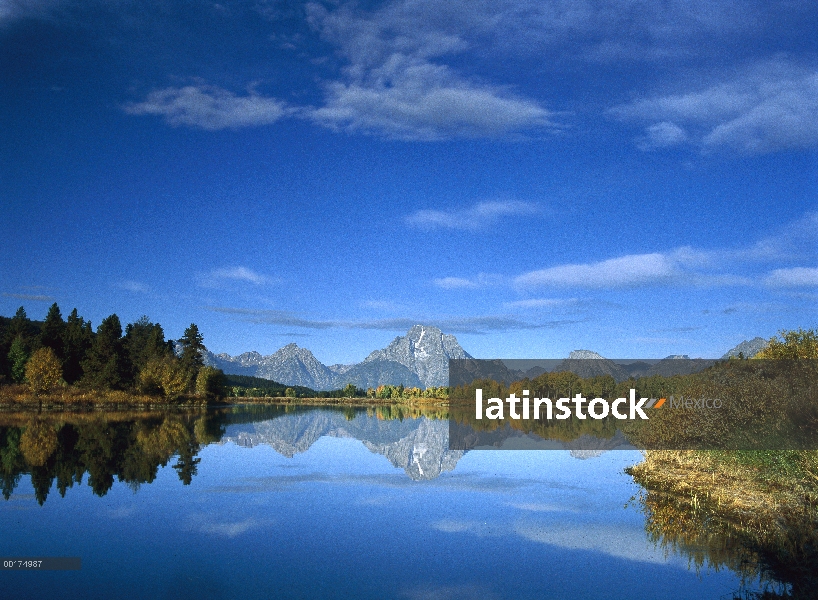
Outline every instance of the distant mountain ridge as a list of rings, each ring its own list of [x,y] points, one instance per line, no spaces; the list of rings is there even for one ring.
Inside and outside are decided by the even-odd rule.
[[[362,389],[388,384],[422,388],[448,385],[448,359],[472,358],[459,344],[454,335],[445,334],[434,326],[415,325],[403,336],[396,337],[386,348],[374,351],[361,362],[353,365],[324,365],[307,349],[290,343],[269,356],[264,356],[257,352],[247,352],[235,357],[225,354],[206,353],[205,364],[219,368],[227,374],[248,375],[273,380],[286,385],[299,385],[318,390],[339,389],[351,383]]]
[[[375,388],[381,385],[400,385],[424,388],[448,385],[448,360],[473,358],[460,345],[455,336],[443,333],[438,327],[417,324],[410,329],[405,336],[398,336],[385,348],[373,351],[362,362],[348,365],[336,364],[329,366],[323,364],[307,349],[292,343],[267,356],[253,350],[236,356],[206,352],[205,364],[219,368],[227,374],[246,375],[272,380],[285,385],[302,386],[317,390],[339,389],[351,383],[362,389]],[[679,372],[683,361],[694,363],[687,355],[671,355],[656,364],[638,362],[627,365],[617,364],[592,350],[574,350],[563,360],[561,368],[575,372],[584,377],[609,374],[618,380],[647,375]],[[758,353],[767,343],[763,337],[742,342],[723,355],[722,359],[742,355],[749,358]],[[543,370],[537,372],[515,373],[508,372],[507,376],[535,377]]]
[[[740,356],[739,354],[746,358],[752,358],[767,346],[768,341],[765,339],[760,337],[756,337],[751,340],[745,340],[730,350],[721,357],[723,359]]]

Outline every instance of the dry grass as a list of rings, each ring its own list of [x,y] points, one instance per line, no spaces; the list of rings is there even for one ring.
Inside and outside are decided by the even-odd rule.
[[[48,392],[38,395],[34,395],[27,386],[21,385],[0,386],[0,409],[8,410],[45,409],[79,409],[93,407],[135,407],[166,406],[183,404],[188,405],[197,405],[207,403],[201,398],[182,398],[180,402],[171,403],[160,397],[136,394],[117,390],[103,392],[94,390],[88,390],[69,386],[55,388]]]
[[[767,543],[782,543],[787,540],[792,541],[793,531],[818,531],[818,478],[814,474],[816,452],[737,452],[673,451],[647,451],[645,461],[627,470],[637,482],[649,490],[663,492],[685,500],[694,509],[706,512],[745,531],[752,531],[756,538]]]

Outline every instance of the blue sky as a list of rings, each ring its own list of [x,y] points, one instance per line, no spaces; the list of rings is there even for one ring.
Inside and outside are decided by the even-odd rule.
[[[2,257],[0,314],[11,315],[19,305],[40,320],[55,300],[66,315],[74,306],[95,325],[114,311],[127,323],[145,313],[175,339],[194,321],[214,352],[273,351],[291,341],[311,349],[324,363],[357,362],[416,323],[439,325],[476,357],[561,357],[574,348],[590,348],[610,357],[717,356],[744,339],[773,336],[779,329],[816,326],[818,265],[818,10],[812,2],[669,1],[665,2],[550,1],[236,2],[0,0],[0,184]]]

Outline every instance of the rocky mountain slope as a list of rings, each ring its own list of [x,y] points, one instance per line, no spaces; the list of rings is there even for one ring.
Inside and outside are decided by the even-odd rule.
[[[248,352],[235,357],[225,354],[216,355],[208,352],[205,358],[206,364],[220,368],[227,374],[249,375],[273,380],[286,385],[299,385],[318,390],[340,389],[350,382],[363,389],[387,384],[426,388],[432,386],[444,386],[448,384],[448,362],[450,358],[472,358],[463,349],[453,335],[443,334],[441,330],[433,326],[415,325],[403,336],[396,337],[386,348],[372,352],[363,362],[351,365],[324,365],[307,349],[290,344],[268,356],[263,356],[257,352]]]
[[[730,350],[721,357],[724,359],[734,357],[738,357],[740,353],[746,358],[750,358],[754,356],[767,345],[767,340],[760,337],[756,337],[751,340],[745,340]]]

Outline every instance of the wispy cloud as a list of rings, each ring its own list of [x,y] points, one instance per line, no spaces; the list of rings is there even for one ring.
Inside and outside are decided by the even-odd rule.
[[[688,136],[684,129],[674,123],[668,122],[662,122],[647,127],[645,136],[637,141],[639,148],[643,150],[648,150],[673,146],[681,144],[688,140]]]
[[[199,282],[201,287],[217,287],[222,284],[229,281],[250,283],[258,286],[273,283],[274,279],[243,266],[228,267],[215,269],[199,277]]]
[[[470,207],[445,210],[426,209],[417,211],[405,217],[406,222],[411,225],[430,229],[435,228],[470,230],[478,230],[491,226],[504,217],[536,214],[541,212],[541,208],[536,204],[518,201],[507,200],[505,201],[490,201],[480,202]]]
[[[521,308],[525,309],[546,308],[552,308],[578,304],[579,300],[576,298],[558,299],[550,298],[536,298],[507,302],[503,303],[506,308]]]
[[[623,120],[654,122],[646,128],[646,136],[638,139],[637,143],[644,149],[672,146],[690,141],[705,149],[728,147],[747,153],[763,153],[786,149],[803,149],[818,146],[818,121],[814,118],[818,110],[818,72],[815,68],[794,64],[783,59],[776,59],[756,63],[738,75],[734,75],[703,89],[638,100],[631,103],[614,107],[608,112],[613,116]]]
[[[585,289],[620,288],[652,285],[679,285],[701,287],[752,286],[764,283],[770,286],[815,286],[817,269],[810,267],[784,267],[768,271],[759,271],[760,265],[783,264],[805,261],[813,262],[818,256],[818,213],[811,212],[752,244],[736,248],[699,249],[688,246],[680,247],[662,252],[628,255],[595,262],[558,265],[521,274],[514,279],[515,285],[521,288],[545,286]]]
[[[132,280],[124,280],[115,284],[116,288],[135,293],[147,293],[151,290],[147,285],[138,281]]]
[[[794,287],[818,287],[818,268],[798,267],[777,269],[770,272],[766,278],[765,283],[771,286]]]
[[[391,300],[368,300],[361,303],[362,307],[378,311],[389,312],[406,312],[406,306]]]
[[[6,297],[22,300],[41,302],[54,302],[55,300],[53,297],[45,295],[30,294],[10,293],[5,292],[1,294]]]
[[[260,520],[252,517],[239,521],[213,521],[209,515],[196,515],[195,518],[191,518],[187,529],[203,533],[233,539],[249,531],[271,526],[272,522],[268,520]]]
[[[439,287],[445,289],[474,289],[481,286],[476,281],[465,278],[457,277],[446,277],[442,278],[434,279],[434,284]]]
[[[515,284],[522,287],[535,286],[552,286],[582,288],[602,288],[638,286],[669,279],[677,273],[674,264],[665,255],[658,253],[630,255],[587,264],[570,264],[551,267],[526,273],[515,278]]]
[[[201,84],[182,87],[171,87],[149,93],[144,101],[136,103],[128,103],[123,108],[130,115],[161,115],[169,125],[176,126],[185,125],[212,131],[222,129],[266,125],[273,123],[292,112],[282,101],[251,92],[244,96],[238,96],[229,91],[213,86]]]
[[[54,9],[58,8],[61,4],[65,4],[65,0],[0,0],[0,25],[19,19],[26,18],[43,18],[48,16]]]
[[[663,550],[654,546],[646,537],[640,528],[627,524],[607,524],[559,522],[550,520],[542,522],[518,522],[514,531],[525,539],[571,550],[581,550],[598,552],[611,556],[633,561],[666,564],[668,560]]]
[[[438,278],[433,280],[434,285],[440,288],[449,290],[462,289],[475,289],[488,287],[502,285],[505,280],[503,276],[495,274],[481,273],[476,276],[471,278],[455,277],[448,277]]]
[[[504,331],[558,328],[576,322],[565,320],[537,321],[525,321],[514,317],[501,315],[491,315],[468,317],[447,317],[443,318],[429,317],[383,319],[358,321],[348,320],[325,320],[304,318],[286,311],[227,307],[212,307],[204,307],[210,311],[237,316],[254,323],[322,330],[335,329],[405,331],[417,324],[435,326],[448,333],[459,333],[480,334],[492,331]]]
[[[3,292],[3,295],[7,298],[13,298],[17,300],[29,300],[32,302],[54,302],[54,298],[51,296],[47,296],[43,294],[16,294],[12,292]]]

